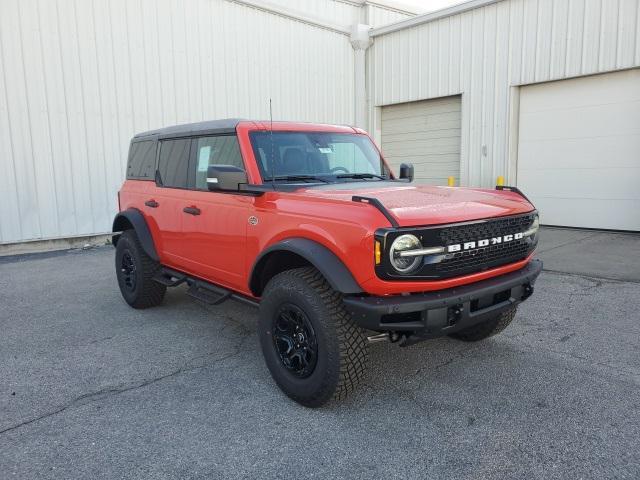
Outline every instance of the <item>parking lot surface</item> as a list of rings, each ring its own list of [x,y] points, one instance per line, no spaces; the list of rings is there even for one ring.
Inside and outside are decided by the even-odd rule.
[[[0,478],[546,478],[640,478],[640,271],[629,257],[640,248],[640,236],[545,229],[539,251],[546,264],[532,298],[521,306],[513,324],[501,335],[473,345],[442,338],[403,349],[387,343],[370,346],[370,369],[364,385],[349,400],[312,411],[290,401],[276,388],[262,360],[255,331],[257,312],[251,307],[232,302],[214,308],[187,297],[183,288],[169,290],[163,306],[138,312],[122,301],[115,280],[112,247],[0,259]],[[593,264],[599,249],[620,266],[607,264],[605,269]],[[588,256],[574,258],[586,246]]]

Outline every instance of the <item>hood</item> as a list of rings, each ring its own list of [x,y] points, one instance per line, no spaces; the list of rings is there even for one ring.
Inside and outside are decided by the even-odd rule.
[[[331,184],[307,188],[297,191],[313,197],[319,197],[336,200],[350,201],[353,195],[377,198],[402,227],[460,222],[529,212],[535,208],[526,200],[515,192],[470,188],[404,184],[396,182],[380,182],[374,183],[354,182],[350,183]]]

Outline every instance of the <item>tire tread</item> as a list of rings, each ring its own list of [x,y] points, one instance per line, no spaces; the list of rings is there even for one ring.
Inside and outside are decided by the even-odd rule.
[[[364,331],[353,322],[350,315],[344,307],[341,294],[333,289],[319,271],[312,267],[303,267],[286,271],[279,274],[270,281],[264,293],[264,297],[268,296],[271,288],[294,288],[297,279],[302,281],[317,294],[329,313],[327,320],[335,330],[335,334],[338,340],[340,361],[339,365],[338,380],[336,384],[326,383],[316,393],[314,398],[301,398],[294,395],[288,395],[300,403],[313,407],[318,406],[332,400],[343,400],[356,389],[366,370],[367,362],[367,343]]]
[[[136,297],[134,301],[129,303],[133,308],[140,309],[144,309],[156,306],[162,302],[166,292],[166,286],[156,282],[153,278],[161,270],[161,265],[146,254],[134,230],[126,230],[122,235],[119,241],[125,240],[136,250],[141,262],[140,268],[138,268],[138,274],[142,277],[137,281],[141,282],[141,290]]]

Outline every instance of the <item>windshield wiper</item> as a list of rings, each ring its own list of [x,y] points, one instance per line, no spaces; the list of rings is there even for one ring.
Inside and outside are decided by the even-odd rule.
[[[308,181],[312,182],[315,181],[319,181],[325,183],[330,183],[327,179],[311,175],[287,175],[283,176],[278,176],[266,178],[262,181],[268,182],[269,181]]]
[[[375,174],[367,173],[350,173],[348,174],[342,174],[336,175],[336,178],[364,179],[375,178],[382,180],[386,180],[388,179],[384,176]]]

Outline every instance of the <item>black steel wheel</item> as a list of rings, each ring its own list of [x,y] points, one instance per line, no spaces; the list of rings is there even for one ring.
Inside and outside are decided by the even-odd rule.
[[[152,280],[161,267],[159,263],[155,261],[146,254],[140,243],[134,230],[126,230],[117,241],[115,264],[117,279],[122,296],[129,305],[139,309],[151,307],[161,303],[166,291],[166,286]]]
[[[130,291],[134,291],[136,284],[136,266],[130,251],[126,250],[122,255],[120,271],[122,276],[125,288]]]
[[[280,308],[274,318],[272,332],[273,344],[284,367],[293,375],[299,378],[306,378],[312,374],[317,364],[318,344],[314,329],[305,313],[296,305],[289,303],[285,303]]]

